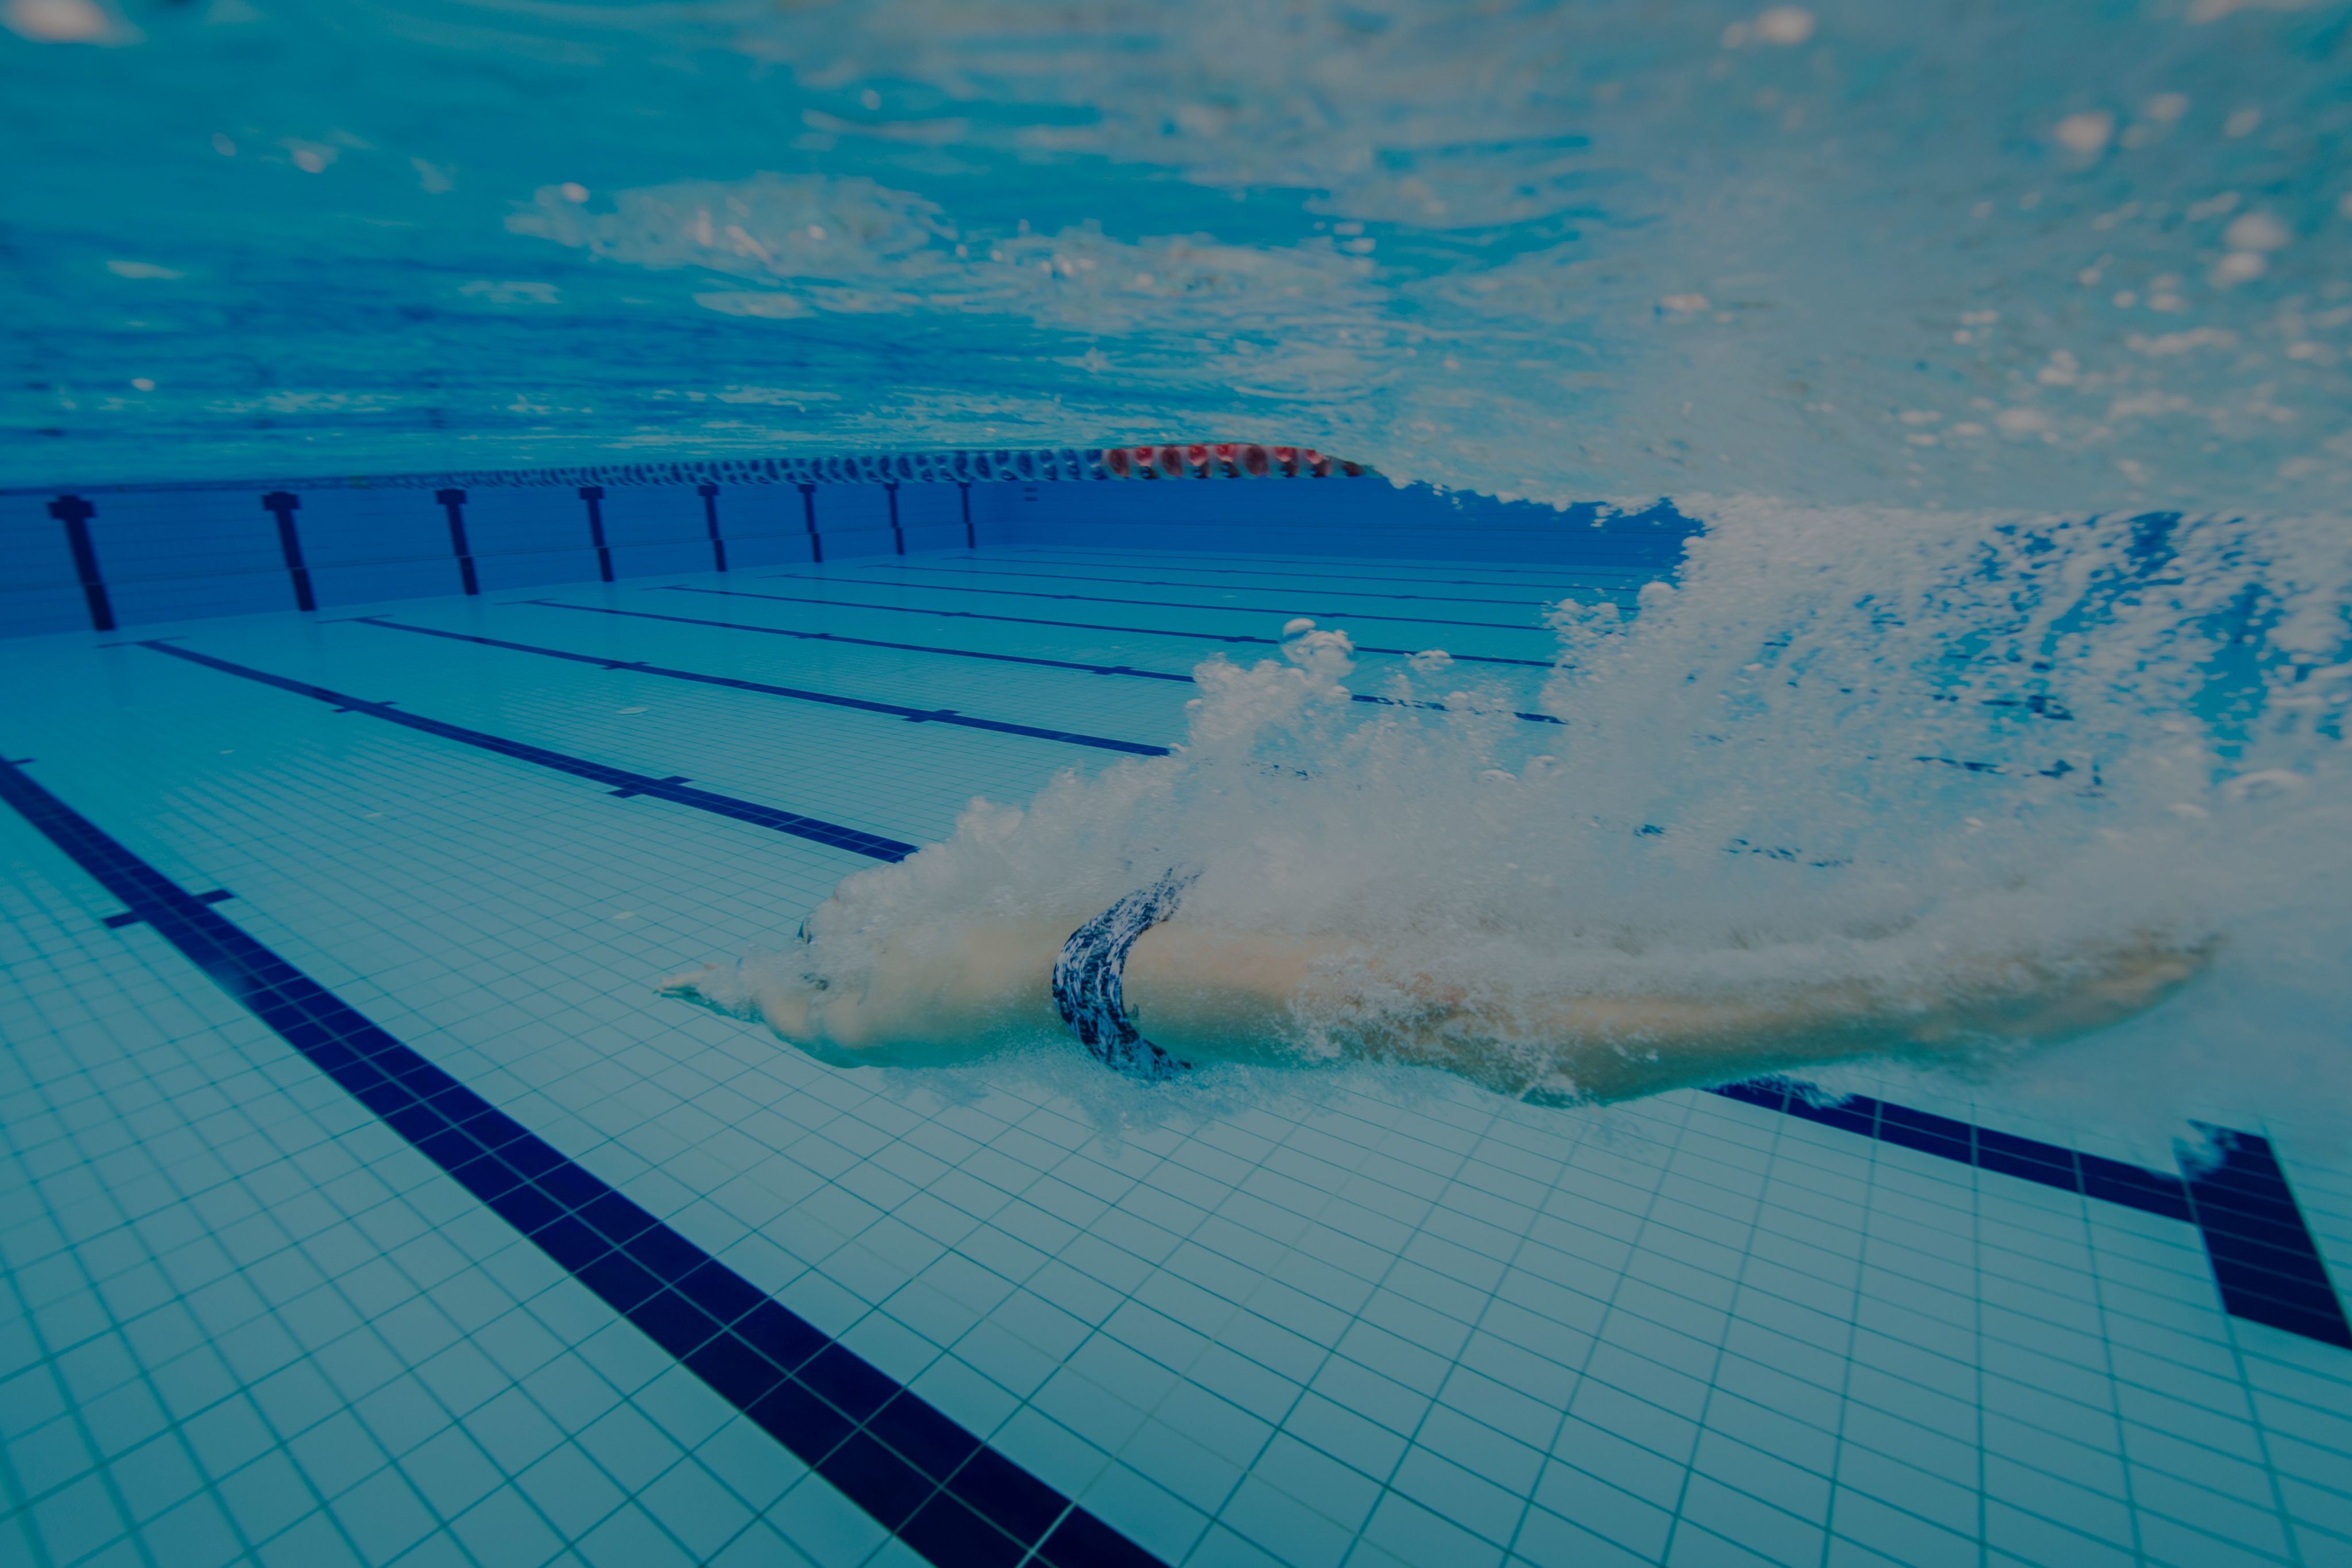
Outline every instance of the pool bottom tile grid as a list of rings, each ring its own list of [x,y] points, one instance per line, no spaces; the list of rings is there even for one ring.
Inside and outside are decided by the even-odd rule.
[[[1789,1104],[1688,1092],[1591,1113],[1517,1105],[1454,1082],[1303,1073],[1295,1092],[1246,1103],[996,1064],[922,1074],[829,1069],[745,1026],[655,998],[658,976],[783,939],[842,877],[944,837],[973,796],[1022,802],[1066,768],[1092,771],[1176,744],[1202,657],[1270,658],[1291,615],[1347,627],[1365,652],[1359,691],[1411,652],[1439,645],[1534,709],[1550,648],[1540,610],[1565,594],[1633,601],[1628,571],[1055,549],[939,553],[15,641],[0,710],[0,1563],[37,1564],[2326,1564],[2352,1563],[2352,1356],[2326,1324],[2352,1249],[2352,1171],[2288,1142],[2237,1231],[2100,1186],[2097,1139],[1955,1092],[1916,1124],[1963,1128],[1962,1151]],[[2277,1237],[2304,1249],[2290,1311],[2233,1310],[2216,1281],[2262,1276]],[[2062,1181],[1987,1154],[2013,1145],[2081,1155]]]

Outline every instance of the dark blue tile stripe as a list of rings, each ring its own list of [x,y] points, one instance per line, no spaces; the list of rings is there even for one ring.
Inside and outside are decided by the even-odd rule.
[[[1129,676],[1183,684],[1194,684],[1191,674],[1116,665],[855,637],[830,632],[817,632],[582,604],[544,599],[507,601],[510,603],[582,612],[744,632],[795,639],[1069,670],[1099,674]]]
[[[1085,573],[1032,570],[1010,564],[995,565],[982,573],[969,567],[928,567],[888,560],[869,565],[861,561],[847,570],[872,571],[887,569],[898,571],[995,580],[1007,578],[1028,578],[1192,589],[1213,588],[1217,584],[1132,576],[1108,576]],[[1475,604],[1521,608],[1540,612],[1552,601],[1522,598],[1495,599],[1382,591],[1333,587],[1315,591],[1343,594],[1350,598],[1372,598],[1423,602]],[[1632,591],[1616,587],[1600,591],[1631,598]],[[1276,589],[1247,589],[1251,591],[1274,592]],[[1330,614],[1356,614],[1356,612],[1334,612]]]
[[[317,605],[310,574],[300,543],[299,528],[293,516],[300,507],[299,497],[291,492],[277,490],[261,497],[262,508],[273,515],[283,561],[288,570],[298,610],[306,612],[316,611]]]
[[[737,589],[715,589],[669,583],[662,591],[748,598],[840,609],[855,608],[950,619],[972,620],[1115,632],[1128,636],[1152,636],[1233,644],[1280,646],[1280,639],[1262,636],[1181,631],[1141,626],[1078,622],[1058,620],[754,591]],[[1552,661],[1453,653],[1454,662],[1499,664],[1549,670]],[[1358,643],[1358,653],[1412,656],[1420,650],[1384,647]]]
[[[1062,601],[1290,616],[1305,614],[1359,621],[1541,632],[1548,630],[1531,610],[1528,619],[1518,622],[1498,622],[1383,614],[1354,609],[1304,609],[1292,605],[1254,606],[1189,601],[1170,601],[1049,591],[911,583],[886,585],[919,591],[1020,597]],[[763,573],[770,580],[814,581],[844,580],[838,578],[818,578],[798,573]],[[879,583],[856,582],[859,587],[887,586]]]
[[[1170,563],[1184,559],[1187,552],[1139,552],[1056,550],[1041,549],[977,557],[971,564],[983,567],[1010,559],[1034,559],[1052,564],[1104,566],[1150,565],[1159,570],[1179,570],[1203,575],[1274,577],[1290,580],[1318,578],[1335,581],[1405,581],[1447,586],[1502,587],[1529,578],[1569,586],[1612,590],[1627,587],[1623,582],[1585,580],[1596,573],[1616,579],[1664,580],[1669,574],[1667,569],[1587,563],[1572,567],[1545,562],[1492,567],[1493,577],[1475,579],[1441,579],[1416,572],[1264,570],[1251,568]],[[1296,564],[1329,566],[1329,557],[1311,561],[1300,558]],[[1465,570],[1459,562],[1446,562],[1448,570]],[[1280,558],[1260,558],[1269,564],[1280,564]]]
[[[0,762],[0,798],[251,1013],[434,1163],[737,1408],[929,1561],[950,1568],[1035,1562],[1064,1568],[1107,1564],[1149,1568],[1159,1561],[748,1281],[417,1053],[80,816],[13,764]]]
[[[1146,679],[1181,684],[1196,684],[1192,674],[1086,662],[960,649],[855,637],[839,634],[589,605],[541,599],[508,602],[582,612],[640,619],[784,637],[969,659],[1055,668],[1089,674]],[[1444,711],[1444,704],[1412,702],[1353,692],[1352,701],[1379,706],[1400,706]],[[1548,714],[1516,711],[1514,716],[1523,721],[1557,725],[1562,721]]]
[[[683,777],[655,778],[399,710],[391,704],[370,701],[159,641],[145,641],[138,645],[170,656],[501,756],[607,785],[625,797],[645,795],[770,829],[879,860],[898,861],[914,852],[918,846],[814,818],[710,791],[687,788]]]
[[[920,708],[606,657],[401,622],[380,617],[358,617],[357,623],[588,664],[607,670],[630,672],[887,716],[919,723],[935,723],[1143,756],[1167,756],[1166,747],[965,716],[953,710]]]
[[[84,594],[86,608],[94,632],[111,632],[117,626],[88,523],[97,511],[89,500],[75,495],[63,495],[47,504],[48,516],[62,522],[79,583]]]
[[[2269,1141],[2253,1134],[2206,1126],[2208,1146],[2184,1160],[2189,1195],[2225,1305],[2232,1314],[2352,1349],[2352,1329]]]
[[[2198,1226],[2225,1308],[2229,1313],[2351,1350],[2352,1328],[2269,1142],[2255,1134],[2207,1126],[2208,1148],[2181,1151],[2182,1174],[2160,1172],[1858,1095],[1830,1097],[1798,1081],[1771,1077],[1717,1087],[1717,1095],[1953,1161]]]
[[[436,502],[443,507],[451,543],[453,557],[459,568],[462,592],[469,597],[479,594],[479,582],[474,558],[470,550],[464,514],[467,494],[462,488],[445,488],[436,491]]]
[[[718,506],[720,486],[713,483],[704,482],[697,486],[697,494],[702,499],[707,536],[712,550],[714,570],[724,574],[728,570],[728,561]]]
[[[602,486],[591,485],[578,487],[578,494],[583,502],[588,523],[592,548],[598,564],[601,580],[609,583],[614,580],[612,554],[606,539],[600,504],[605,493]]]

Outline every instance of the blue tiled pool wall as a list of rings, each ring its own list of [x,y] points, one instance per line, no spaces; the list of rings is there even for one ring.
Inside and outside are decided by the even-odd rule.
[[[1416,486],[1397,486],[1374,478],[1319,483],[1229,485],[1216,491],[1213,507],[1182,483],[996,486],[981,543],[1016,547],[1087,547],[1509,563],[1582,564],[1657,571],[1671,568],[1699,525],[1664,500],[1633,510],[1591,502],[1564,508]]]
[[[24,635],[675,573],[756,568],[988,546],[1085,546],[1508,561],[1577,561],[1654,569],[1671,564],[1696,525],[1665,503],[1631,513],[1595,504],[1564,509],[1392,485],[1372,476],[1218,482],[1211,507],[1194,480],[714,479],[683,467],[674,478],[625,474],[599,484],[594,471],[454,476],[467,485],[415,480],[26,491],[0,495],[0,635]]]

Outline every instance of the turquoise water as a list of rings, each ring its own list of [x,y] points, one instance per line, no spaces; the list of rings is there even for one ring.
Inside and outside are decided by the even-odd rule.
[[[11,331],[5,482],[347,473],[796,447],[1062,444],[1171,436],[1288,441],[1353,455],[1395,475],[1548,500],[1720,494],[1884,505],[2331,507],[2346,478],[2346,7],[2212,0],[1963,7],[1350,4],[690,4],[11,0],[4,33]]]
[[[0,643],[0,1562],[1247,1563],[2320,1564],[2352,1560],[2352,1383],[2336,1283],[2352,1265],[2352,931],[2343,714],[2352,696],[2347,5],[2255,0],[1960,7],[1209,2],[1104,5],[0,0],[5,593],[65,626],[85,603],[49,501],[85,491],[124,630]],[[2205,956],[2182,994],[2118,1027],[2044,1049],[2003,1040],[1607,1106],[1521,1102],[1448,1076],[1349,1063],[1311,1018],[1281,1060],[1149,1086],[1102,1071],[1050,1027],[937,1069],[840,1068],[652,992],[660,975],[778,948],[838,888],[857,928],[809,960],[854,977],[866,944],[1118,897],[1178,865],[1201,912],[1248,928],[1366,933],[1458,986],[1692,995],[1835,982],[1866,992],[1992,956],[2153,942]],[[436,486],[300,484],[307,476],[473,475],[477,546],[506,527],[515,581],[594,570],[573,490],[528,465],[1196,440],[1309,444],[1376,469],[1345,481],[1053,482],[963,537],[949,484],[904,486],[916,554],[891,558],[875,488],[827,485],[827,560],[786,486],[726,483],[738,570],[706,574],[702,506],[685,485],[612,483],[620,580],[347,603],[453,584]],[[1386,494],[1383,477],[1696,523],[1683,560],[1635,570],[1577,520]],[[526,1197],[462,1175],[475,1124],[516,1131]],[[289,611],[274,528],[307,528],[323,611]],[[625,1269],[567,1229],[644,1221]],[[715,1340],[678,1344],[673,1297],[713,1314]],[[761,1403],[776,1383],[824,1400],[799,1426]]]

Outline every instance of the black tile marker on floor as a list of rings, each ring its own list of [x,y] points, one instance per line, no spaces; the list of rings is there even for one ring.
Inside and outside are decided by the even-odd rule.
[[[918,846],[814,818],[709,791],[688,788],[677,775],[656,778],[402,711],[390,702],[373,702],[158,641],[146,641],[137,645],[182,660],[328,704],[338,711],[357,713],[518,760],[611,786],[617,795],[653,797],[885,861],[898,861],[914,852]]]
[[[109,929],[121,929],[141,923],[143,917],[133,910],[127,910],[103,918],[100,925]],[[215,889],[194,895],[197,902],[207,904],[219,904],[232,899],[235,895],[225,889]]]
[[[2232,1315],[2352,1350],[2352,1328],[2269,1142],[2256,1134],[2197,1124],[2210,1141],[2205,1150],[2182,1149],[2179,1173],[2158,1171],[1858,1095],[1829,1096],[1807,1083],[1774,1076],[1722,1086],[1710,1091],[1724,1097],[1969,1166],[2192,1224],[2199,1228],[2225,1310]]]
[[[410,1048],[59,800],[14,764],[0,763],[0,799],[247,1010],[579,1281],[907,1545],[940,1568],[1158,1568],[1160,1561],[732,1270]]]

